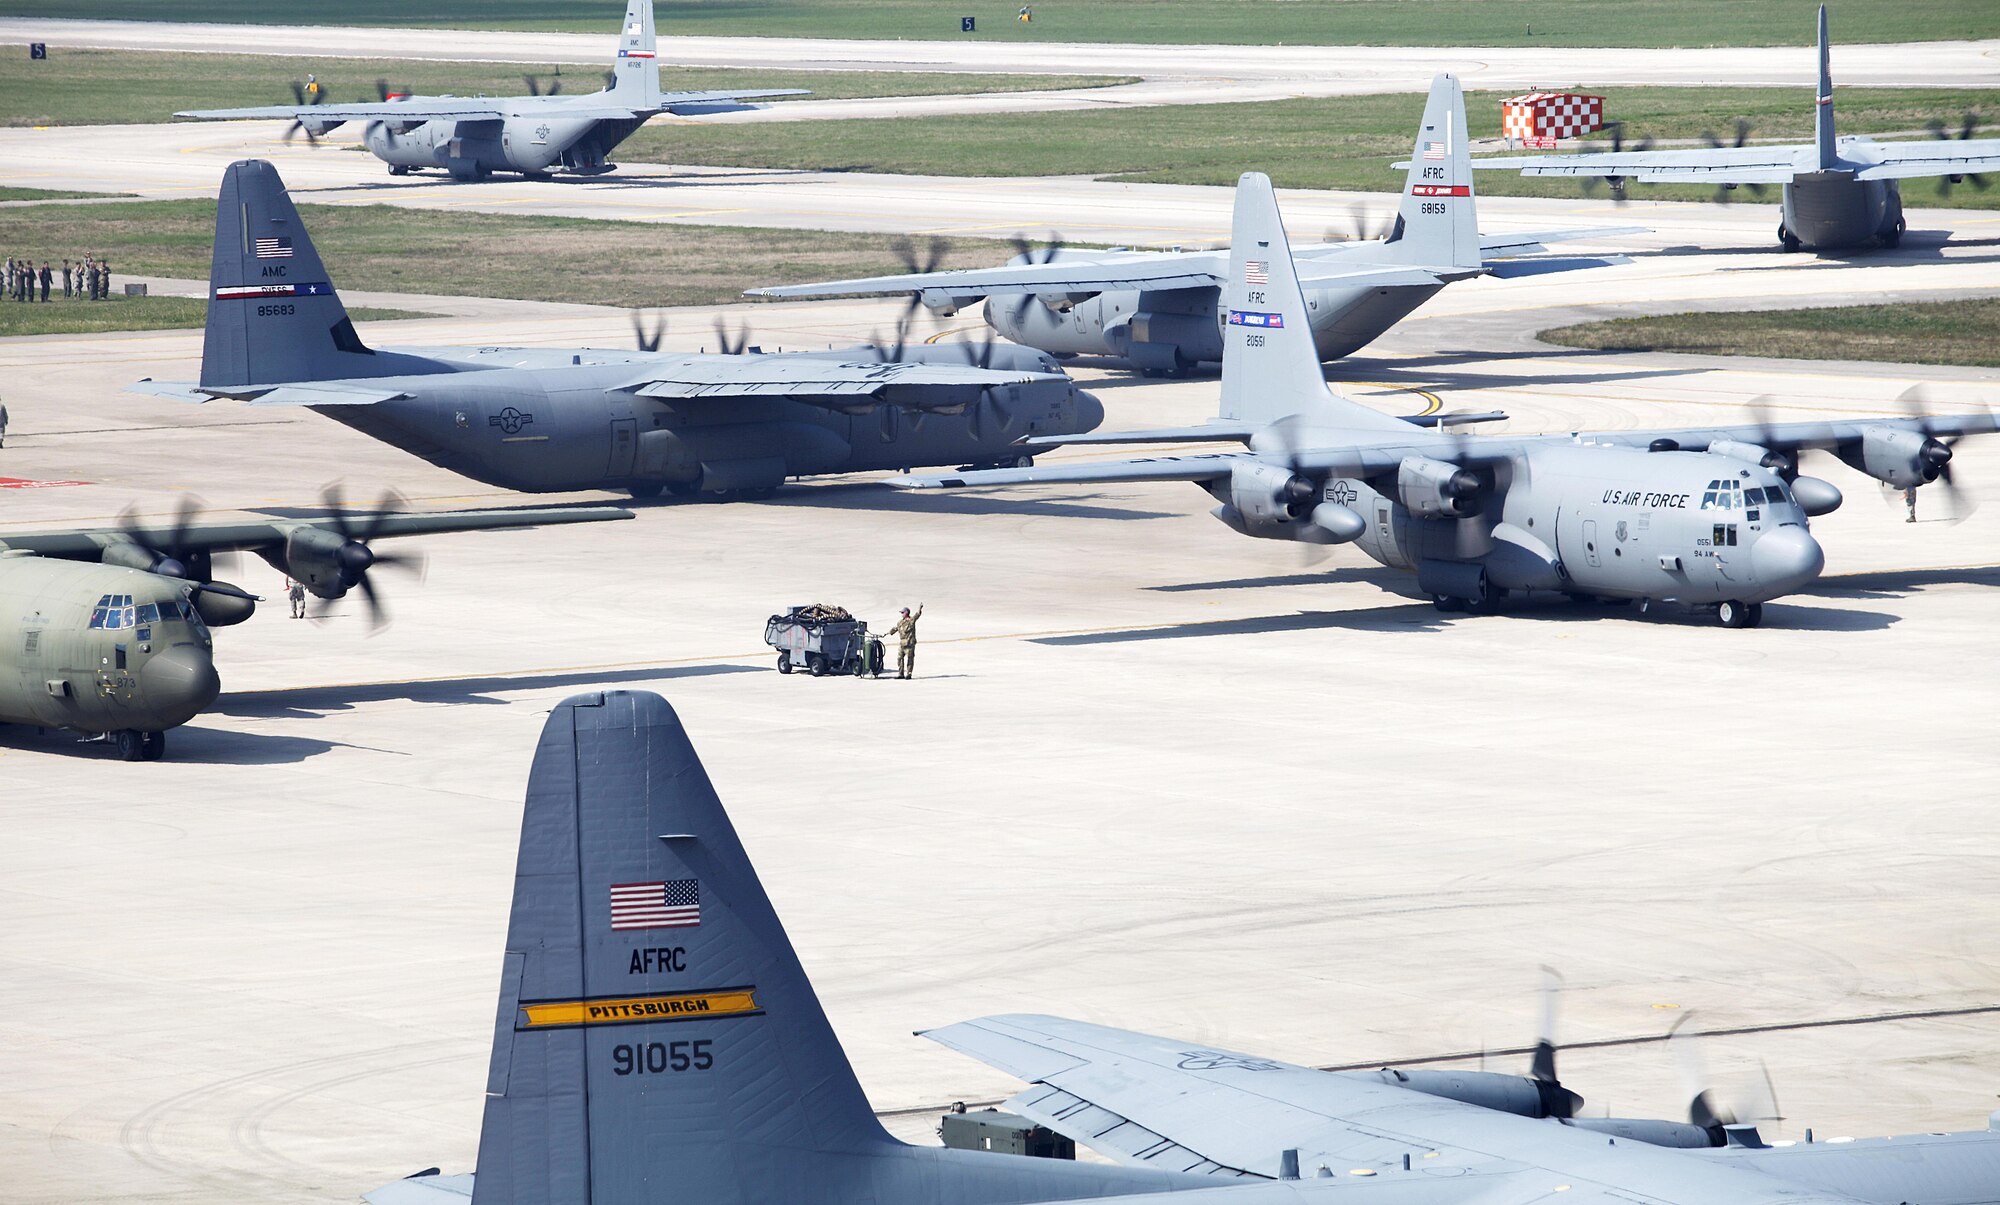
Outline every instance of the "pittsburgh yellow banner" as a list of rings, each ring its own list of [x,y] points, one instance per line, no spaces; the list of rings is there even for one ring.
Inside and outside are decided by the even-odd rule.
[[[530,1003],[520,1005],[517,1028],[523,1029],[659,1022],[754,1014],[761,1011],[754,999],[752,987],[719,991],[634,997]]]

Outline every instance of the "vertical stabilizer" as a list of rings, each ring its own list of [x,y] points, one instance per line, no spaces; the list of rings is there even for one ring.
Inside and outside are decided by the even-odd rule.
[[[629,0],[619,37],[617,57],[614,63],[615,81],[610,93],[621,103],[628,103],[635,109],[659,109],[661,92],[655,28],[653,0]]]
[[[675,711],[655,694],[611,692],[568,699],[547,720],[530,774],[475,1184],[475,1205],[587,1205],[591,1202],[683,1201],[705,1205],[813,1199],[815,1153],[895,1146],[878,1124]]]
[[[1386,259],[1397,262],[1478,270],[1483,264],[1461,87],[1457,77],[1447,73],[1434,77],[1414,146],[1395,230],[1383,249]]]
[[[402,370],[394,357],[378,357],[361,343],[276,169],[268,161],[250,160],[235,162],[226,170],[219,193],[200,384],[220,388],[276,383],[388,375]]]
[[[1270,179],[1262,173],[1243,173],[1236,189],[1228,278],[1223,287],[1224,329],[1220,417],[1265,425],[1296,414],[1308,420],[1349,426],[1398,421],[1333,396],[1325,382],[1304,298]]]
[[[1825,6],[1821,5],[1818,10],[1817,32],[1818,78],[1816,97],[1815,137],[1819,168],[1823,171],[1835,169],[1839,164],[1835,126],[1833,94],[1831,78],[1828,16]]]

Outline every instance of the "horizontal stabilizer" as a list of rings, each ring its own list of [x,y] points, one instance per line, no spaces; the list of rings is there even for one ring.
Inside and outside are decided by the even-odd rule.
[[[1489,263],[1487,273],[1501,279],[1524,278],[1580,270],[1624,265],[1632,262],[1629,257],[1615,255],[1611,256],[1564,256],[1506,260]]]
[[[1580,228],[1481,235],[1482,253],[1488,258],[1544,252],[1550,243],[1607,238],[1650,233],[1650,228],[1635,226]]]
[[[1256,431],[1254,425],[1238,422],[1220,422],[1191,427],[1129,430],[1068,435],[1033,436],[1017,441],[1016,446],[1027,449],[1050,448],[1073,445],[1123,445],[1194,442],[1247,442]]]
[[[468,1174],[442,1175],[434,1173],[415,1175],[363,1194],[362,1199],[370,1205],[467,1205],[473,1194],[474,1177]]]

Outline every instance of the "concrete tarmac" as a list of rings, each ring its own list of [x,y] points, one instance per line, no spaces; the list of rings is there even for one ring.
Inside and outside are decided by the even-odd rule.
[[[274,598],[250,623],[216,633],[225,697],[170,741],[167,762],[128,766],[62,735],[0,732],[8,839],[0,844],[0,1159],[8,1201],[336,1201],[427,1166],[471,1167],[525,771],[547,708],[583,689],[656,689],[680,707],[872,1098],[906,1137],[926,1138],[943,1104],[1005,1096],[1009,1079],[910,1036],[913,1029],[998,1010],[1050,1011],[1321,1065],[1525,1046],[1534,1039],[1538,963],[1567,976],[1560,1035],[1575,1041],[1656,1036],[1689,1011],[1701,1027],[1780,1026],[1706,1044],[1712,1077],[1739,1100],[1763,1059],[1778,1088],[1781,1137],[1982,1127],[2000,1067],[2000,1013],[1805,1027],[1901,1012],[2000,1008],[1990,727],[2000,509],[1951,525],[1931,489],[1913,526],[1858,473],[1818,464],[1849,502],[1816,524],[1830,576],[1746,632],[1667,614],[1537,603],[1509,616],[1439,616],[1405,579],[1343,549],[1321,559],[1225,531],[1198,490],[1162,484],[912,497],[857,479],[803,483],[766,504],[646,504],[634,523],[425,539],[426,579],[380,577],[396,622],[372,639],[352,602],[314,624],[285,619],[276,571],[252,560],[233,579]],[[602,499],[597,493],[526,499],[457,478],[311,414],[219,404],[191,408],[118,391],[134,378],[192,376],[197,333],[0,340],[11,426],[0,474],[93,485],[8,491],[4,529],[108,522],[128,503],[163,516],[190,490],[219,512],[292,513],[337,479],[354,499],[398,487],[420,508]],[[1999,374],[1875,365],[1577,353],[1525,342],[1541,316],[1480,285],[1443,295],[1372,354],[1334,367],[1356,397],[1390,409],[1500,406],[1516,431],[1692,424],[1746,416],[1746,399],[1774,393],[1783,415],[1891,413],[1912,383],[1947,410],[1985,403]],[[927,605],[916,681],[781,678],[759,638],[768,613],[811,599],[838,602],[879,623],[904,603]],[[622,310],[383,299],[458,316],[362,328],[372,343],[623,344]],[[1564,1054],[1563,1075],[1598,1110],[1680,1117],[1687,1103],[1671,1051],[1647,1044]],[[1146,382],[1083,368],[1117,428],[1195,421],[1214,412],[1214,381]],[[887,325],[894,302],[754,307],[766,344],[855,339]],[[1961,481],[1990,482],[2000,445],[1959,447]],[[707,313],[671,316],[673,346],[698,343]],[[1717,292],[1786,275],[1773,269],[1712,278]]]

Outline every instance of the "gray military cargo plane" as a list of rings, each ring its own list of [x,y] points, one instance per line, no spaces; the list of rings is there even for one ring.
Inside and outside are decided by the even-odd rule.
[[[1183,375],[1200,363],[1220,361],[1225,338],[1220,292],[1230,255],[1225,251],[1188,252],[1028,250],[1006,267],[911,274],[749,290],[752,295],[785,298],[850,294],[911,293],[914,301],[946,316],[985,297],[984,319],[994,331],[1015,342],[1065,357],[1079,354],[1115,357],[1151,375]],[[1444,73],[1432,85],[1395,224],[1385,239],[1308,244],[1295,248],[1296,270],[1308,290],[1310,328],[1319,359],[1333,361],[1360,350],[1453,281],[1483,276],[1526,276],[1627,262],[1615,257],[1549,257],[1515,260],[1497,258],[1542,251],[1549,242],[1634,232],[1635,228],[1565,230],[1486,236],[1478,232],[1460,82]]]
[[[606,692],[569,698],[546,721],[529,778],[475,1172],[448,1176],[431,1169],[365,1194],[371,1205],[1004,1205],[1111,1199],[1147,1205],[1193,1190],[1219,1205],[1487,1205],[1555,1201],[1570,1205],[1718,1205],[1991,1205],[2000,1176],[2000,1129],[1772,1147],[1750,1127],[1575,1117],[1578,1097],[1554,1082],[1552,1058],[1531,1076],[1390,1070],[1338,1075],[1207,1045],[1042,1016],[989,1016],[925,1034],[1031,1083],[1010,1106],[1109,1158],[1100,1164],[902,1144],[878,1121],[675,711],[652,693]]]
[[[459,474],[504,488],[532,492],[615,489],[646,498],[666,491],[717,498],[762,497],[796,476],[927,465],[1032,463],[1016,441],[1091,430],[1102,420],[1102,405],[1076,388],[1048,356],[999,345],[861,347],[822,353],[692,355],[648,350],[645,336],[640,351],[492,347],[377,350],[362,344],[274,167],[254,159],[231,165],[221,185],[201,377],[198,383],[139,382],[134,391],[189,401],[236,400],[259,406],[303,406]]]
[[[1316,544],[1352,543],[1385,566],[1412,572],[1441,611],[1495,608],[1508,592],[1548,591],[1588,599],[1660,602],[1710,609],[1726,627],[1754,626],[1764,604],[1816,579],[1825,562],[1807,519],[1838,507],[1842,495],[1831,483],[1797,473],[1800,452],[1820,448],[1878,480],[1901,489],[1949,479],[1954,443],[1963,435],[1995,431],[1995,416],[1979,414],[1520,437],[1478,437],[1414,431],[1411,424],[1337,397],[1325,385],[1308,329],[1309,318],[1268,177],[1252,173],[1239,182],[1227,299],[1229,340],[1221,385],[1223,420],[1197,428],[1106,433],[1074,442],[1183,442],[1197,438],[1242,440],[1249,451],[889,479],[889,484],[909,488],[1174,480],[1197,483],[1220,503],[1213,515],[1243,535]]]
[[[1818,75],[1813,143],[1744,145],[1749,126],[1740,122],[1735,146],[1724,145],[1711,135],[1711,148],[1679,150],[1641,150],[1473,159],[1474,168],[1516,170],[1525,176],[1606,179],[1620,199],[1628,181],[1714,184],[1718,200],[1727,201],[1738,187],[1761,193],[1767,185],[1781,185],[1781,218],[1776,235],[1785,250],[1850,248],[1872,242],[1897,247],[1905,229],[1898,179],[1942,177],[1951,184],[1967,179],[1982,187],[1978,173],[2000,170],[2000,139],[1972,139],[1977,120],[1969,115],[1955,139],[1938,121],[1932,123],[1935,140],[1879,143],[1865,135],[1836,135],[1826,8],[1820,7],[1818,19]]]
[[[0,533],[0,723],[80,731],[110,741],[125,760],[157,760],[164,756],[166,731],[186,723],[216,699],[220,689],[209,628],[240,623],[252,616],[257,599],[238,587],[213,579],[215,553],[249,550],[323,600],[360,592],[379,622],[380,604],[369,570],[399,561],[371,546],[379,538],[626,519],[633,513],[613,508],[446,512],[431,514],[349,513],[334,500],[326,517],[299,520],[199,522],[189,501],[170,529],[150,529],[131,519],[116,528]]]
[[[561,96],[558,85],[547,92],[525,97],[397,96],[378,80],[379,103],[320,104],[321,92],[294,105],[178,112],[177,117],[220,120],[287,119],[286,140],[302,129],[311,141],[346,123],[365,122],[362,145],[387,163],[391,175],[404,175],[417,168],[441,168],[458,180],[482,179],[499,170],[543,178],[555,172],[588,176],[616,170],[608,160],[612,150],[657,114],[696,115],[746,109],[741,100],[806,94],[799,89],[661,92],[652,0],[630,0],[606,89],[589,95]]]

